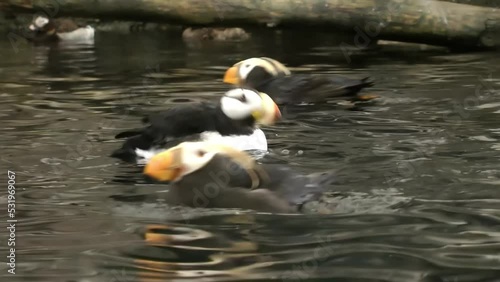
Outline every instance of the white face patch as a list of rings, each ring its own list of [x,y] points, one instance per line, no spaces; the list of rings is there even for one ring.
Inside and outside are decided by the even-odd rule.
[[[264,68],[264,70],[273,76],[277,76],[280,74],[289,75],[290,71],[281,63],[273,59],[264,57],[262,58],[252,58],[241,61],[235,64],[238,68],[238,75],[241,80],[245,80],[254,68],[257,66]]]
[[[183,167],[183,171],[181,176],[177,179],[183,178],[182,177],[200,169],[204,167],[213,159],[216,154],[221,154],[226,156],[246,170],[250,173],[254,168],[256,164],[254,158],[248,154],[232,146],[224,144],[220,144],[219,142],[184,142],[171,149],[180,149],[181,151],[180,161]],[[257,183],[258,185],[258,179],[256,179]]]
[[[184,142],[177,146],[181,148],[181,158],[183,166],[183,170],[182,175],[187,175],[204,167],[215,155],[218,151],[211,150],[207,150],[204,143],[198,142]]]
[[[255,91],[248,89],[237,88],[229,91],[221,98],[221,107],[224,114],[230,118],[234,120],[241,120],[250,117],[255,112],[265,112],[263,100],[259,93]]]
[[[241,80],[246,80],[246,79],[251,71],[258,65],[259,65],[258,58],[251,58],[253,59],[248,59],[239,63],[238,70],[238,75]]]
[[[280,62],[271,58],[266,57],[262,57],[260,58],[266,61],[271,62],[278,73],[286,75],[290,75],[291,73],[289,69],[284,65]]]
[[[34,20],[32,25],[30,25],[30,29],[34,30],[37,29],[41,29],[46,25],[49,23],[49,19],[45,17],[41,16],[39,16]]]

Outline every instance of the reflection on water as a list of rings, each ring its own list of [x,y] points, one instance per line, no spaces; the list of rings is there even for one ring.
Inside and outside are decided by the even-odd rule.
[[[349,54],[350,64],[339,47],[340,39],[325,35],[308,41],[285,30],[281,33],[254,34],[251,41],[243,43],[212,43],[187,45],[177,38],[157,33],[129,34],[98,33],[95,46],[24,46],[16,54],[7,40],[0,43],[4,59],[0,63],[1,119],[2,166],[17,172],[18,236],[17,278],[27,281],[164,281],[193,280],[202,277],[207,281],[265,280],[286,281],[498,281],[500,274],[500,172],[499,168],[500,56],[494,53],[452,54],[440,50],[414,51],[394,48],[365,51],[354,50]],[[112,137],[120,130],[137,123],[144,113],[200,99],[215,101],[227,87],[221,83],[222,72],[235,62],[251,56],[270,56],[287,63],[295,72],[371,76],[378,82],[370,91],[384,97],[375,104],[355,109],[330,105],[293,106],[281,109],[286,120],[266,130],[272,152],[261,161],[288,164],[305,171],[338,168],[338,181],[319,203],[310,203],[307,215],[282,215],[260,214],[251,211],[190,209],[165,205],[162,199],[168,186],[145,183],[138,168],[106,157],[118,144]],[[2,281],[12,278],[1,272]],[[6,203],[5,193],[1,193],[1,202]]]

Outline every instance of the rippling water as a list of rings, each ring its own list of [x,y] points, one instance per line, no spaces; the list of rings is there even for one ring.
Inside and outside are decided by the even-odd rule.
[[[258,280],[269,281],[358,281],[431,282],[500,281],[500,53],[451,54],[440,50],[418,51],[393,47],[369,51],[352,50],[348,59],[339,47],[340,41],[327,35],[308,40],[288,32],[255,36],[250,42],[189,44],[160,33],[116,34],[98,33],[95,46],[21,46],[16,52],[7,40],[0,42],[0,71],[2,168],[17,172],[17,277],[24,281],[177,281],[183,280],[224,281]],[[138,123],[143,113],[195,100],[216,100],[227,87],[221,83],[222,72],[234,62],[252,56],[269,56],[285,62],[296,72],[371,75],[378,83],[370,91],[384,97],[375,104],[352,110],[331,105],[290,107],[283,109],[285,120],[267,131],[272,153],[262,161],[288,164],[304,171],[338,168],[338,181],[308,215],[264,215],[249,211],[192,209],[166,206],[160,199],[167,187],[145,183],[137,168],[106,157],[119,144],[112,138],[119,130]],[[12,281],[2,263],[1,281]],[[2,206],[6,206],[6,189],[0,192]],[[4,223],[8,216],[3,207],[0,218]],[[4,255],[8,247],[3,242],[0,249]]]

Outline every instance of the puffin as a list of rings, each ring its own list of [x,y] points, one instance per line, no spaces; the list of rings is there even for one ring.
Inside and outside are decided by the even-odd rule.
[[[278,61],[267,57],[254,57],[238,62],[226,70],[223,79],[224,83],[252,88],[267,93],[278,105],[321,103],[332,101],[338,102],[345,101],[355,102],[372,100],[379,97],[374,95],[358,95],[362,89],[373,86],[374,82],[368,77],[360,79],[355,79],[337,75],[324,75],[292,74],[288,68]]]
[[[287,166],[275,164],[259,164],[248,154],[233,147],[211,142],[184,142],[176,146],[157,154],[151,158],[145,166],[143,172],[146,177],[157,182],[167,182],[171,184],[165,200],[170,204],[200,208],[229,208],[248,209],[261,212],[280,213],[301,213],[302,208],[307,202],[318,200],[327,187],[333,182],[335,174],[333,170],[305,175]]]
[[[114,138],[119,139],[126,138],[121,147],[112,152],[111,157],[117,158],[127,162],[136,162],[143,165],[150,157],[157,153],[185,141],[199,141],[208,140],[231,146],[243,150],[267,151],[267,140],[265,135],[258,125],[272,125],[282,117],[277,105],[267,94],[244,88],[234,88],[225,93],[217,104],[205,101],[177,106],[147,116],[142,119],[144,126],[118,133]]]
[[[243,41],[247,40],[252,36],[242,28],[209,28],[207,27],[194,29],[190,27],[184,30],[182,34],[182,38],[186,41]]]
[[[95,32],[94,28],[88,25],[86,26],[80,26],[70,19],[53,19],[43,16],[37,16],[28,27],[33,33],[32,41],[37,42],[56,42],[60,41],[69,42],[93,42]]]

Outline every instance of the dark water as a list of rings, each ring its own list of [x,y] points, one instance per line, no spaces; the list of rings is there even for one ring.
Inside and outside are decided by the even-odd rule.
[[[263,35],[245,43],[191,45],[159,33],[127,34],[98,33],[95,46],[30,47],[23,44],[16,52],[7,40],[0,43],[0,70],[1,164],[4,176],[9,169],[16,172],[17,261],[15,278],[21,281],[240,281],[246,279],[268,281],[358,281],[431,282],[500,281],[500,53],[450,54],[444,51],[417,51],[395,48],[362,52],[354,49],[347,58],[339,47],[340,42],[326,36],[311,39],[288,33]],[[339,168],[338,182],[318,208],[331,214],[276,215],[234,210],[198,210],[166,206],[161,200],[151,200],[151,195],[162,195],[167,187],[145,183],[135,167],[106,157],[119,144],[112,138],[118,131],[138,124],[141,113],[199,99],[216,100],[227,87],[220,82],[223,71],[235,62],[248,57],[265,55],[283,61],[296,72],[371,75],[378,83],[371,91],[384,97],[377,103],[355,111],[333,106],[306,106],[282,109],[286,120],[266,130],[272,150],[266,161],[284,163],[306,171]],[[1,221],[6,222],[6,179],[1,194]],[[15,281],[2,263],[0,281]],[[2,233],[1,258],[8,252],[3,229]]]

